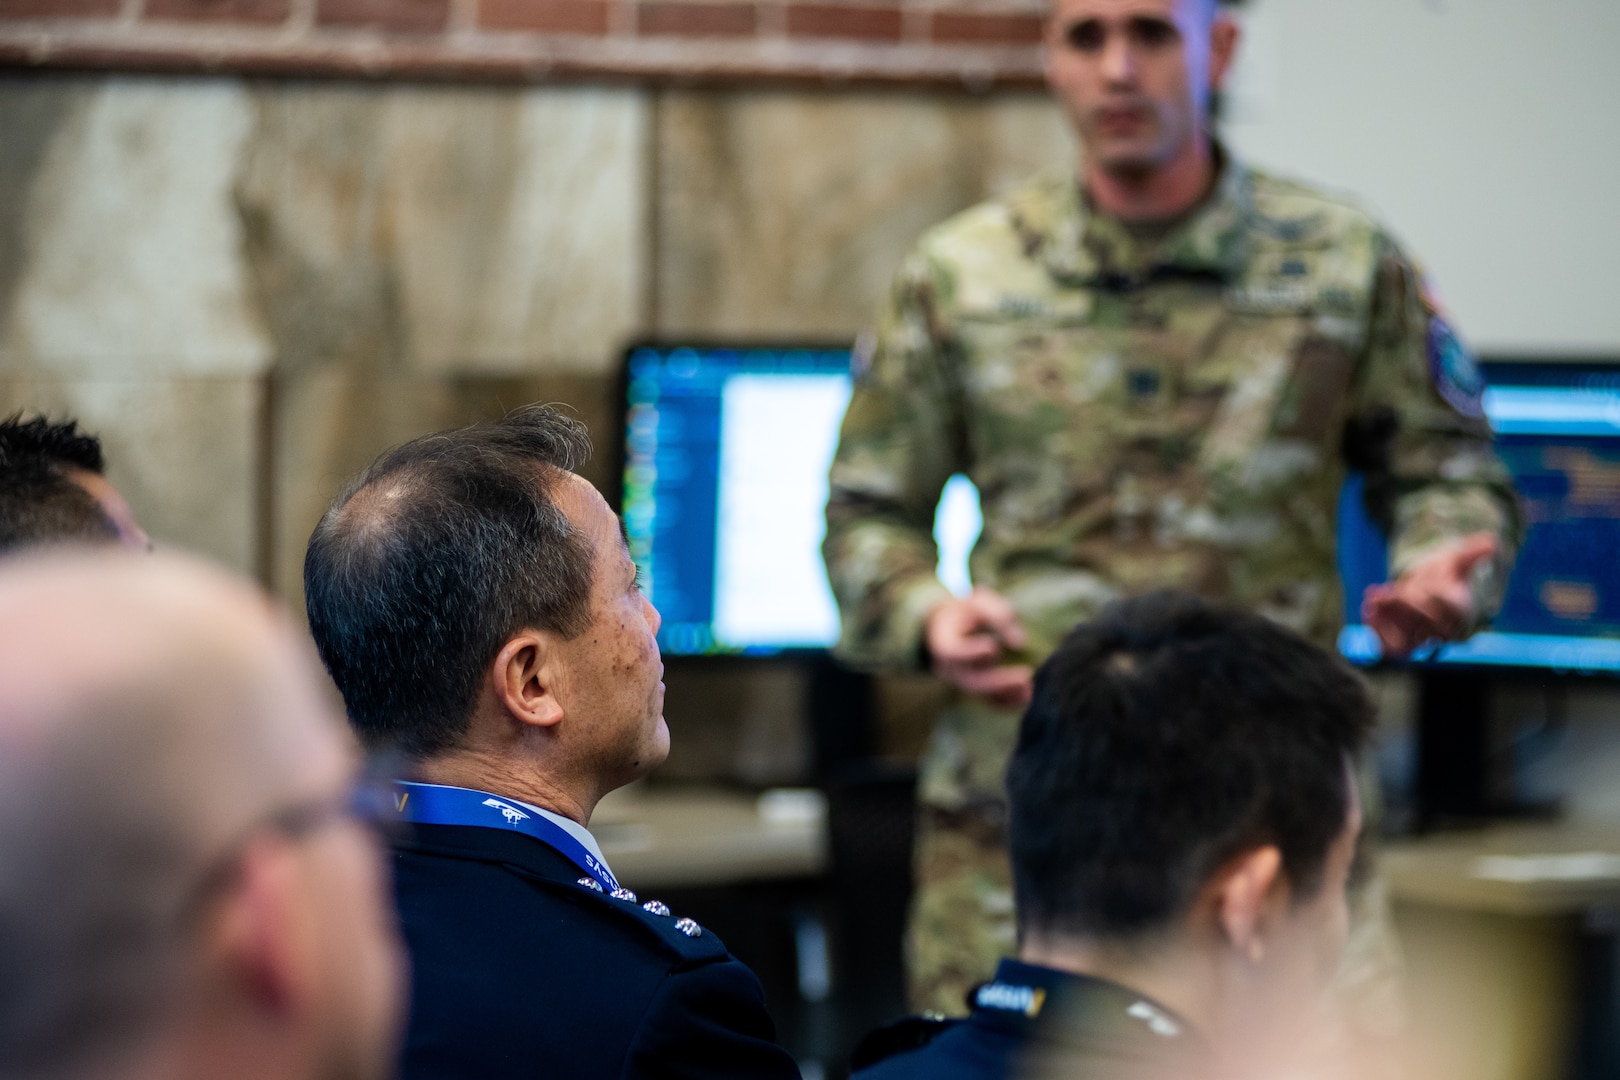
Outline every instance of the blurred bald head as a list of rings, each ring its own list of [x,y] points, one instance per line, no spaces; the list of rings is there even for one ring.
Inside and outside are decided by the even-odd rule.
[[[24,555],[0,565],[0,1074],[10,1076],[122,1075],[146,1069],[165,1075],[367,1076],[379,1073],[390,1054],[397,999],[397,945],[386,916],[371,839],[339,814],[355,765],[355,755],[311,651],[257,591],[217,571],[183,559],[139,557],[109,551]]]

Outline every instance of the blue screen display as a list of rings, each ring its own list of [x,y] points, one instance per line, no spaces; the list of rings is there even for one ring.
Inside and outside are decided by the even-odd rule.
[[[1467,641],[1420,652],[1418,662],[1543,668],[1571,672],[1620,672],[1620,443],[1620,369],[1550,364],[1486,365],[1488,384],[1484,404],[1496,434],[1496,448],[1513,476],[1529,526],[1506,591],[1504,604],[1491,629]],[[1386,577],[1387,557],[1384,538],[1367,518],[1360,499],[1359,478],[1352,478],[1340,502],[1339,564],[1345,587],[1347,624],[1340,638],[1341,651],[1355,662],[1370,663],[1380,658],[1376,636],[1357,622],[1363,588]]]
[[[837,614],[820,556],[827,472],[851,386],[848,349],[712,349],[636,348],[628,358],[623,512],[631,549],[649,596],[663,617],[659,646],[671,654],[758,653],[831,646],[838,634]]]
[[[663,620],[659,643],[668,654],[762,654],[832,645],[838,633],[837,613],[820,558],[827,473],[851,385],[847,349],[642,347],[628,356],[623,512],[634,558]],[[1421,663],[1507,665],[1570,671],[1620,672],[1620,369],[1590,365],[1487,365],[1486,410],[1497,432],[1497,444],[1523,499],[1530,528],[1508,587],[1506,604],[1489,633],[1419,654]],[[1377,637],[1357,622],[1362,590],[1387,578],[1386,541],[1363,510],[1360,477],[1349,478],[1339,506],[1339,568],[1345,587],[1347,624],[1339,640],[1342,653],[1360,664],[1379,660]],[[980,529],[976,494],[961,476],[949,484],[936,525],[941,578],[958,591],[966,588],[966,557]]]

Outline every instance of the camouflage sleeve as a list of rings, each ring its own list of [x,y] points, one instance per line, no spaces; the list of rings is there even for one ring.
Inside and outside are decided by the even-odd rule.
[[[943,275],[919,252],[900,269],[871,349],[857,349],[855,386],[830,472],[824,557],[843,623],[838,655],[852,664],[873,669],[906,670],[920,666],[924,623],[931,610],[951,595],[936,577],[937,553],[932,531],[936,507],[945,481],[963,466],[959,418],[938,311]]]
[[[1499,539],[1499,556],[1475,574],[1474,589],[1479,625],[1498,610],[1523,528],[1520,506],[1507,471],[1491,446],[1492,433],[1482,407],[1484,380],[1477,365],[1428,295],[1421,275],[1393,244],[1386,242],[1379,266],[1366,347],[1353,396],[1345,446],[1347,463],[1366,472],[1367,508],[1389,537],[1391,577],[1397,577],[1439,546],[1469,533],[1489,531]]]

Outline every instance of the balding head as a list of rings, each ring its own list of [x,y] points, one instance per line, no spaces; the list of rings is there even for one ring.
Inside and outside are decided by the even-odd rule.
[[[143,1053],[197,1018],[179,1018],[219,973],[206,970],[207,936],[235,889],[254,886],[239,858],[261,833],[300,809],[337,805],[354,769],[355,755],[311,651],[261,596],[246,585],[187,559],[137,557],[109,551],[26,556],[0,566],[0,1074],[64,1075]]]

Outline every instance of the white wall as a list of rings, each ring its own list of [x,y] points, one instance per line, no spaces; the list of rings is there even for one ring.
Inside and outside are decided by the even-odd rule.
[[[1620,358],[1620,0],[1250,0],[1240,15],[1247,35],[1232,89],[1225,135],[1240,154],[1272,170],[1351,192],[1380,216],[1427,266],[1465,337],[1484,354],[1588,354]]]

